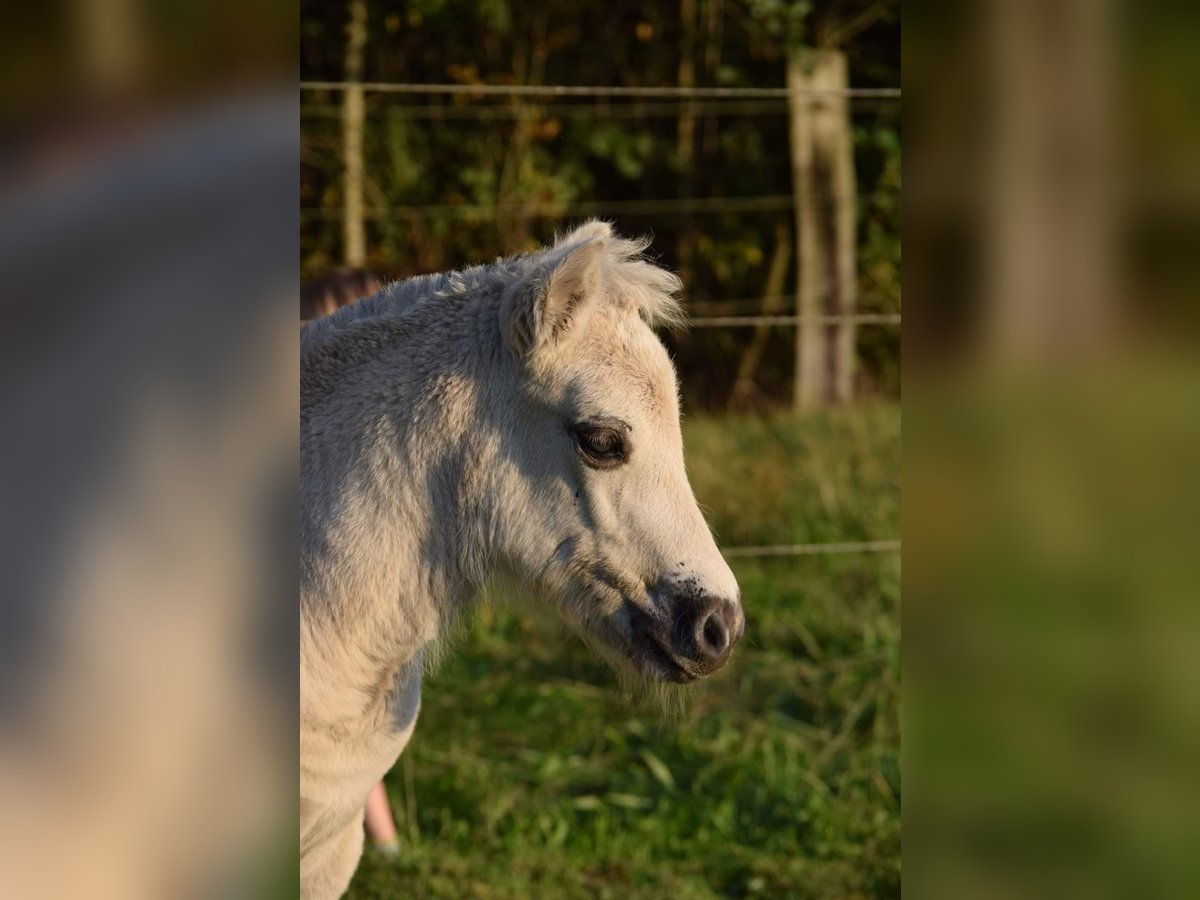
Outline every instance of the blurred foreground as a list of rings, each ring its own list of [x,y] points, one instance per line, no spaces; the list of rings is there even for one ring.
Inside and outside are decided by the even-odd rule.
[[[295,494],[298,407],[293,310],[298,287],[296,233],[297,101],[278,76],[292,65],[295,14],[272,4],[240,10],[177,4],[154,13],[125,3],[92,2],[68,7],[11,9],[0,49],[4,135],[0,158],[0,407],[5,462],[0,477],[0,535],[5,575],[0,611],[0,897],[90,899],[268,895],[295,880],[296,705]]]

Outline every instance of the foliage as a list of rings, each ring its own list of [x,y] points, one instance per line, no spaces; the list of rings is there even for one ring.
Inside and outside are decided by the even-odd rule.
[[[653,233],[664,264],[682,269],[689,300],[697,310],[738,299],[736,314],[755,314],[781,222],[791,228],[787,208],[741,211],[716,208],[690,214],[653,204],[678,198],[770,197],[792,194],[786,104],[780,101],[647,101],[367,94],[366,205],[381,212],[368,222],[369,266],[391,278],[474,263],[531,248],[593,210],[580,204],[649,203],[633,212],[619,206],[608,216],[625,233]],[[505,0],[416,0],[402,5],[371,3],[365,77],[370,81],[658,86],[678,84],[682,47],[691,45],[696,85],[783,86],[786,48],[813,36],[823,22],[860,20],[867,0],[696,0],[696,22],[686,42],[679,5],[583,0],[569,9]],[[899,106],[893,101],[860,101],[852,105],[859,185],[859,260],[865,311],[899,312]],[[341,262],[339,93],[313,90],[302,95],[302,275],[313,278]],[[723,408],[729,400],[734,371],[752,332],[713,329],[673,341],[689,408]],[[854,87],[899,85],[899,23],[894,0],[877,5],[887,13],[846,44]],[[303,1],[302,68],[306,79],[339,80],[343,74],[345,5]],[[899,390],[897,329],[862,328],[859,347],[864,389],[893,397]],[[774,331],[758,379],[768,403],[787,402],[793,338],[790,328]],[[681,144],[680,117],[694,116],[694,138]]]
[[[693,690],[690,707],[677,721],[631,707],[615,694],[612,677],[580,641],[539,616],[498,604],[475,616],[441,670],[427,682],[416,735],[387,783],[403,839],[398,861],[367,853],[349,897],[489,898],[832,897],[900,896],[899,629],[900,566],[897,555],[877,554],[734,561],[748,616],[747,635],[728,668]],[[701,418],[685,423],[691,478],[723,545],[893,536],[899,533],[899,409],[886,404],[806,418]]]

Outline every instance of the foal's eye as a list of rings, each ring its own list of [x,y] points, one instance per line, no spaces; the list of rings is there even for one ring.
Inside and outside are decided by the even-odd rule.
[[[613,468],[625,462],[629,453],[623,434],[615,428],[586,424],[581,424],[574,428],[575,437],[581,454],[585,462],[594,468]]]

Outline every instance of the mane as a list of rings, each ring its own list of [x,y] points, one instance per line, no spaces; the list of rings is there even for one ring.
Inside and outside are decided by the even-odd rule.
[[[678,296],[683,285],[677,275],[657,265],[645,256],[653,238],[646,236],[630,239],[617,235],[608,222],[593,219],[556,238],[555,244],[530,253],[498,259],[494,262],[459,270],[423,275],[388,284],[374,294],[324,317],[306,323],[301,330],[301,356],[353,323],[369,319],[400,317],[426,301],[441,302],[465,298],[504,286],[534,273],[553,263],[566,252],[592,240],[605,239],[608,246],[603,258],[603,279],[607,300],[631,308],[652,328],[678,329],[686,323],[686,316]]]
[[[395,317],[401,315],[421,300],[438,294],[445,282],[466,273],[444,272],[413,277],[399,282],[391,282],[372,294],[346,306],[341,307],[331,314],[305,323],[301,329],[301,356],[356,322],[372,319]]]

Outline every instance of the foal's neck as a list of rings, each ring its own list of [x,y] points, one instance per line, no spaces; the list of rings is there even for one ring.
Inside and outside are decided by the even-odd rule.
[[[497,303],[457,297],[444,303],[431,299],[410,304],[403,314],[350,318],[307,343],[302,393],[306,495],[302,497],[302,530],[307,612],[338,622],[323,637],[337,656],[369,661],[370,665],[342,668],[345,689],[371,697],[399,664],[405,663],[442,632],[491,575],[487,546],[490,484],[481,444],[487,440],[485,422],[503,359],[498,343]]]

